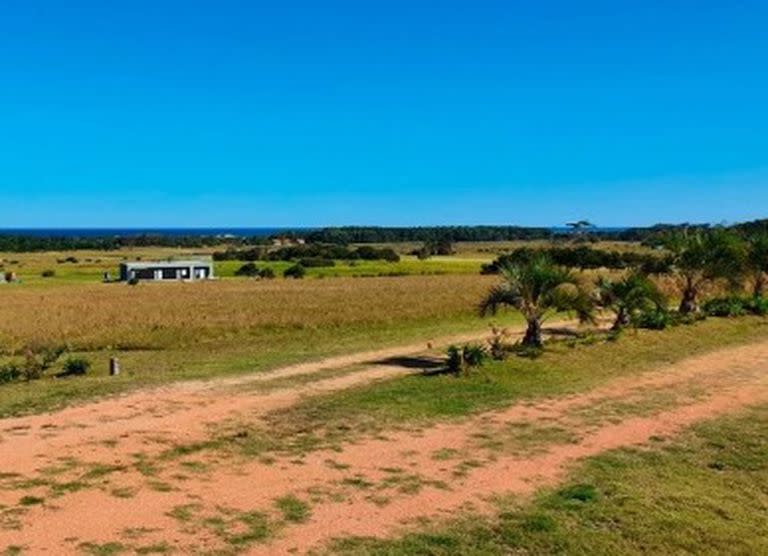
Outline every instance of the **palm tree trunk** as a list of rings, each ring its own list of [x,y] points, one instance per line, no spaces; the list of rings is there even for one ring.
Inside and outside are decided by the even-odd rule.
[[[679,312],[683,314],[697,313],[699,309],[697,301],[697,289],[691,279],[687,279],[685,288],[683,290],[683,296],[679,308]]]
[[[617,313],[616,318],[612,326],[613,331],[619,330],[630,323],[629,313],[624,308],[620,308]]]
[[[763,296],[764,291],[764,287],[766,283],[766,279],[762,272],[755,276],[753,294],[754,292],[754,297],[759,298]]]
[[[527,320],[527,329],[522,342],[523,346],[534,347],[542,347],[543,345],[541,321],[537,318]]]

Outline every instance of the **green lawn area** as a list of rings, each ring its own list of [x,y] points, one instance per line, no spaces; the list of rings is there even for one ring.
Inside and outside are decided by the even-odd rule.
[[[760,406],[736,415],[700,424],[673,439],[656,439],[649,449],[621,449],[589,459],[572,472],[564,484],[540,492],[531,501],[502,499],[494,516],[465,515],[452,521],[433,524],[392,540],[344,539],[333,544],[331,552],[354,555],[427,555],[592,554],[596,555],[643,554],[768,554],[768,406]]]
[[[41,287],[70,284],[100,283],[105,272],[116,278],[119,264],[125,260],[162,260],[169,257],[180,258],[210,257],[210,252],[199,253],[156,248],[135,251],[127,250],[100,252],[46,253],[22,254],[0,253],[0,261],[6,261],[2,266],[17,273],[22,284],[2,286],[9,287],[33,286]],[[307,278],[395,276],[406,275],[467,274],[479,273],[483,264],[491,261],[494,257],[491,252],[484,256],[474,254],[470,256],[437,256],[421,261],[417,257],[404,255],[399,262],[373,261],[335,261],[335,266],[307,268]],[[246,263],[242,261],[216,261],[213,269],[218,278],[235,278],[235,272]],[[258,268],[272,268],[279,279],[282,273],[296,262],[284,261],[255,261]],[[43,271],[54,271],[54,276],[42,277]],[[75,257],[77,262],[64,262],[69,255]]]
[[[435,257],[425,260],[410,256],[403,256],[399,262],[373,261],[335,261],[335,266],[329,267],[313,267],[307,268],[307,278],[342,277],[362,277],[410,275],[451,274],[471,274],[480,272],[483,263],[491,261],[490,256],[487,260],[476,258],[446,257]],[[221,261],[216,263],[215,272],[221,277],[234,277],[236,270],[246,263],[240,261]],[[257,268],[272,268],[278,276],[295,263],[280,261],[256,261]]]

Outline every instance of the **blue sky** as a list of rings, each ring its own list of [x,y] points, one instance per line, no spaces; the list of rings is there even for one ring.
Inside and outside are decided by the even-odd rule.
[[[309,226],[347,224],[417,225],[474,223],[552,225],[583,217],[602,225],[642,225],[665,221],[734,221],[768,216],[768,3],[761,1],[542,2],[389,0],[301,2],[134,0],[130,2],[0,0],[0,227],[47,226]]]

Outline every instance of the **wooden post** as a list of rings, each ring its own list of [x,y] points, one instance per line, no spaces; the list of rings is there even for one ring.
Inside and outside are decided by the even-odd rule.
[[[109,368],[109,372],[110,376],[116,376],[120,374],[120,366],[118,358],[114,357],[110,358]]]

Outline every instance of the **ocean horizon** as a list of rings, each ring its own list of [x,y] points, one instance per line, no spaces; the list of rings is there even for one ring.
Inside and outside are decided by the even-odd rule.
[[[177,237],[181,236],[204,237],[220,236],[239,237],[269,237],[280,233],[305,232],[320,230],[329,227],[297,227],[172,227],[164,228],[160,227],[112,228],[68,228],[64,227],[50,228],[0,228],[0,235],[8,235],[34,237],[92,238],[101,237],[131,237],[147,235]],[[532,226],[498,225],[525,228],[541,228],[548,229],[555,233],[569,233],[570,228],[563,226]],[[591,232],[618,232],[634,228],[629,226],[603,227],[596,226],[590,229]],[[369,226],[375,228],[429,228],[454,227],[452,224],[432,226]],[[496,225],[466,225],[466,227],[498,226]],[[343,228],[349,226],[332,226]]]

